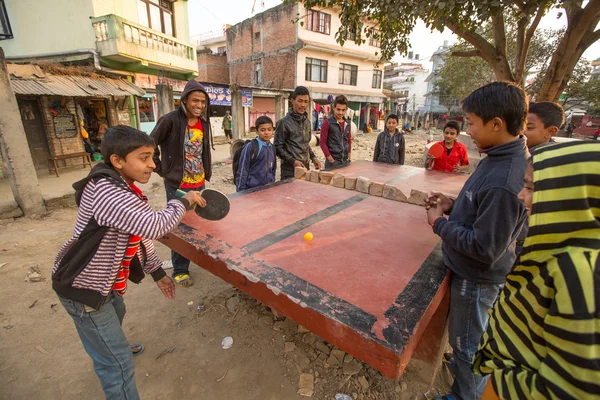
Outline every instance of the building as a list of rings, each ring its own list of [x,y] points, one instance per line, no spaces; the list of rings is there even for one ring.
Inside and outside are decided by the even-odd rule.
[[[316,117],[321,110],[327,116],[333,97],[343,93],[348,99],[354,122],[362,128],[365,120],[377,124],[378,118],[370,118],[372,114],[378,114],[385,100],[382,90],[383,66],[378,64],[379,41],[371,38],[361,45],[356,44],[352,37],[341,47],[336,41],[335,34],[342,27],[337,10],[317,8],[309,10],[302,5],[282,5],[270,9],[227,29],[227,54],[230,72],[230,84],[252,90],[253,104],[247,110],[246,130],[261,115],[268,115],[278,120],[287,110],[286,103],[283,99],[297,86],[305,86],[310,90],[313,103],[313,120],[317,129]],[[366,22],[352,31],[355,38],[359,32],[364,39]],[[298,23],[289,23],[300,15]]]
[[[212,131],[214,136],[224,136],[224,132],[222,128],[222,121],[227,110],[231,112],[232,104],[232,98],[229,86],[229,67],[227,61],[227,39],[224,33],[220,32],[210,32],[200,36],[197,47],[198,73],[196,79],[204,85],[210,97],[211,105],[211,123]],[[224,29],[230,28],[230,25],[226,25]]]
[[[396,98],[396,105],[394,112],[401,116],[406,114],[413,116],[418,113],[423,114],[425,106],[425,95],[427,92],[427,84],[426,79],[430,72],[417,62],[401,62],[399,63],[392,63],[385,66],[384,75],[384,85],[391,89]],[[416,60],[420,59],[418,53],[414,58]],[[409,59],[413,58],[411,53]]]
[[[591,65],[592,65],[591,79],[600,79],[600,58],[595,59],[597,60],[592,61]]]
[[[106,128],[121,123],[128,124],[150,133],[159,115],[159,105],[165,113],[178,104],[177,96],[187,81],[197,75],[196,49],[189,43],[187,2],[182,0],[58,0],[51,2],[31,0],[8,0],[6,4],[6,15],[12,31],[1,43],[8,62],[18,66],[30,65],[38,69],[11,68],[11,77],[21,109],[26,132],[33,130],[31,121],[25,122],[25,116],[40,116],[40,123],[35,129],[41,129],[41,134],[28,133],[28,137],[47,138],[48,144],[45,148],[37,146],[35,150],[46,154],[33,157],[39,159],[84,150],[80,135],[82,126],[100,146],[102,133]],[[57,119],[70,120],[72,116],[75,127],[74,144],[67,146],[57,146],[53,143]],[[160,84],[164,85],[166,96],[161,97],[155,88]],[[68,81],[74,82],[67,90],[51,83],[56,81],[66,86]],[[65,129],[74,133],[70,122]],[[46,79],[47,85],[39,84]]]
[[[435,113],[446,113],[447,111],[446,107],[440,104],[439,97],[436,93],[436,89],[435,84],[440,78],[439,72],[442,67],[449,52],[449,48],[448,41],[444,41],[442,46],[440,46],[432,56],[430,61],[433,63],[432,70],[428,77],[426,78],[427,86],[427,91],[425,95],[425,104],[424,111],[430,114]]]

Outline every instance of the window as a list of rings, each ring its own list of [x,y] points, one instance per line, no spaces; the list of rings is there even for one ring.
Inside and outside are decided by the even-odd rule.
[[[381,47],[381,42],[380,33],[375,31],[372,34],[378,36],[376,37],[371,36],[369,40],[369,45],[372,46],[379,48]]]
[[[13,35],[8,16],[6,9],[4,0],[0,0],[0,40],[11,39],[13,38]]]
[[[226,52],[226,46],[221,46],[217,48],[217,54],[222,55],[224,55]]]
[[[322,60],[311,58],[306,58],[306,66],[305,79],[308,81],[323,82],[327,82],[327,69],[328,63],[326,60]]]
[[[254,74],[254,84],[257,85],[257,86],[262,84],[262,67],[260,63],[256,64],[255,63]]]
[[[330,34],[331,16],[328,14],[319,11],[309,10],[307,16],[307,29],[311,31],[316,32],[322,33],[328,35]]]
[[[358,67],[353,65],[345,64],[341,63],[339,71],[339,77],[338,84],[352,85],[357,86],[357,77]]]
[[[254,38],[258,40],[259,38],[260,40],[260,32],[255,32],[254,34]]]
[[[380,70],[375,70],[373,74],[372,84],[372,88],[377,88],[377,89],[381,88],[382,80],[382,71]]]
[[[174,37],[174,27],[173,4],[168,0],[138,0],[138,11],[139,23],[152,29]]]
[[[142,97],[138,98],[138,103],[140,118],[140,122],[144,123],[147,122],[155,122],[154,109],[154,103],[153,98]]]
[[[348,38],[349,40],[356,41],[356,38],[360,36],[360,33],[362,29],[362,24],[359,24],[359,25],[351,27],[349,31]]]

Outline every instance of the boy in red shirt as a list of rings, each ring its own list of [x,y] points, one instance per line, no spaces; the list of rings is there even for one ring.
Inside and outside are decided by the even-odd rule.
[[[442,145],[446,151],[439,158],[434,158],[428,154],[424,167],[434,170],[448,172],[459,172],[468,168],[469,164],[468,155],[468,151],[465,145],[464,145],[457,140],[460,130],[459,125],[457,121],[448,121],[445,126],[443,131],[444,135],[444,141],[438,142],[433,146]]]

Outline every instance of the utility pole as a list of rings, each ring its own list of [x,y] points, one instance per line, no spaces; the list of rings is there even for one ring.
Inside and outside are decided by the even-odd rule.
[[[44,202],[22,122],[16,98],[10,83],[10,79],[5,62],[4,51],[0,47],[0,111],[0,151],[7,170],[8,179],[16,202],[25,215],[41,214],[46,211]]]

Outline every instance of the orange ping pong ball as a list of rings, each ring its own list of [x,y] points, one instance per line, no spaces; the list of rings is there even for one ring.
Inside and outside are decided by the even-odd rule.
[[[307,232],[304,236],[304,240],[307,242],[308,242],[312,241],[313,237],[313,234],[311,232]]]

